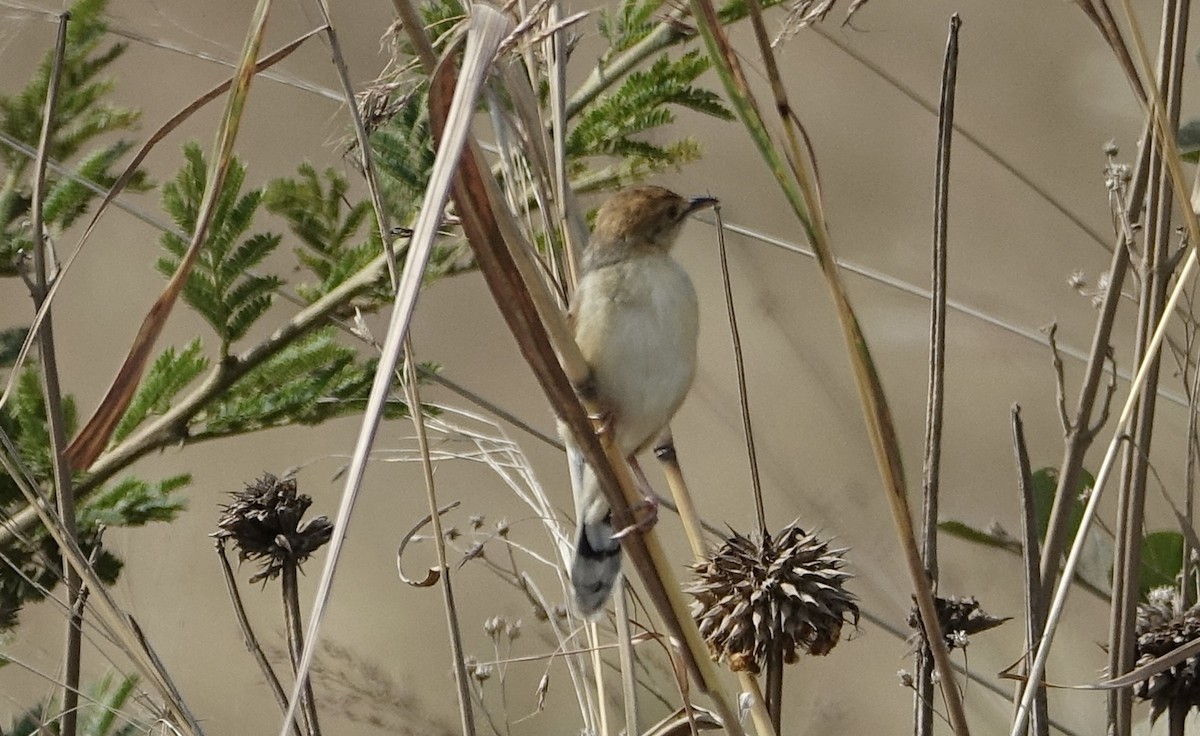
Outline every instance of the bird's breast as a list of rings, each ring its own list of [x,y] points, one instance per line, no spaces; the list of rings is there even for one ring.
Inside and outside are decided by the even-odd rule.
[[[685,397],[695,373],[698,329],[698,303],[692,282],[682,267],[664,253],[636,257],[591,271],[580,282],[573,305],[576,339],[594,375],[599,401],[612,416],[618,445],[628,454],[644,449],[670,420]]]

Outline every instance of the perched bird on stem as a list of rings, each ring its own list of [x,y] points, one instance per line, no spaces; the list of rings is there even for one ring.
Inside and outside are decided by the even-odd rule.
[[[696,364],[698,325],[698,301],[690,277],[669,253],[688,215],[718,203],[710,196],[687,199],[659,186],[639,186],[617,192],[600,207],[583,261],[581,277],[570,304],[570,320],[577,343],[591,371],[589,390],[603,413],[602,431],[612,431],[614,443],[627,458],[649,448],[673,417],[692,385]],[[577,609],[586,616],[602,609],[620,572],[620,534],[611,525],[610,510],[593,471],[585,463],[568,430],[561,431],[567,444],[578,524],[571,574]]]

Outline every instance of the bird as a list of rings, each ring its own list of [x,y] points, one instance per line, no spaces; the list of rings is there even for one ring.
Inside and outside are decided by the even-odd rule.
[[[589,372],[586,391],[602,412],[602,430],[607,429],[624,457],[631,458],[654,443],[680,407],[693,382],[696,368],[699,313],[696,289],[684,268],[670,254],[685,221],[696,211],[719,204],[712,196],[685,198],[660,186],[635,186],[618,191],[600,206],[583,258],[578,283],[569,304],[568,320]],[[587,466],[568,429],[559,426],[567,449],[578,527],[570,573],[577,611],[592,618],[604,607],[620,572],[620,533],[613,529],[609,508],[594,472]]]

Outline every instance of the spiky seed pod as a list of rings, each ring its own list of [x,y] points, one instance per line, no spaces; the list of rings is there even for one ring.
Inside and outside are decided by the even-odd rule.
[[[223,512],[218,522],[219,530],[210,536],[223,540],[232,539],[238,549],[239,560],[254,560],[260,563],[260,571],[250,578],[250,583],[272,579],[279,575],[288,559],[298,565],[331,539],[333,523],[323,515],[301,523],[301,517],[313,501],[307,494],[297,494],[297,484],[293,478],[279,479],[268,473],[241,491],[230,492],[234,500],[221,508]]]
[[[1012,617],[996,617],[986,613],[974,597],[959,597],[952,596],[944,598],[935,597],[935,607],[944,641],[949,649],[964,648],[968,645],[970,636],[996,627],[1008,620]],[[911,639],[914,644],[918,643],[924,634],[922,623],[914,602],[908,620],[908,626],[916,632]]]
[[[731,536],[705,560],[691,566],[698,579],[687,588],[695,598],[691,611],[716,660],[726,660],[732,670],[758,674],[768,654],[776,646],[781,646],[785,663],[796,662],[799,649],[812,655],[826,655],[838,642],[844,622],[859,623],[859,610],[854,597],[843,585],[854,576],[842,569],[844,549],[835,549],[793,524],[774,537],[766,533],[757,541],[731,530]]]
[[[1153,589],[1148,595],[1148,604],[1139,604],[1135,628],[1137,638],[1136,651],[1139,665],[1165,654],[1200,637],[1200,605],[1179,614],[1175,604],[1175,592],[1172,587]],[[1163,671],[1153,675],[1138,684],[1135,694],[1139,699],[1151,701],[1151,723],[1170,708],[1187,710],[1200,707],[1200,656],[1193,656]]]

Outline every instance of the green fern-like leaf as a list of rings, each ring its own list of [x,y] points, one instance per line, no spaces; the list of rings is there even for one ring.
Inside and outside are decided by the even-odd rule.
[[[67,164],[82,153],[83,161],[74,167],[76,174],[107,187],[115,177],[111,170],[129,145],[124,141],[109,142],[92,152],[84,152],[95,139],[135,127],[140,112],[108,103],[114,84],[102,75],[125,50],[125,44],[106,45],[105,0],[79,0],[72,4],[56,113],[57,126],[51,134],[47,153],[52,160]],[[0,277],[18,274],[18,255],[30,247],[29,217],[32,203],[32,161],[24,152],[0,145],[0,170],[6,173],[0,188]],[[37,146],[42,124],[42,112],[52,65],[52,53],[47,53],[24,88],[10,95],[0,95],[0,130],[31,148]],[[86,211],[98,195],[51,170],[47,174],[48,199],[45,214],[45,225],[52,234],[61,232]],[[141,176],[133,182],[135,191],[145,187]]]
[[[302,245],[295,251],[299,262],[315,276],[315,282],[297,285],[297,293],[310,302],[324,295],[364,267],[382,251],[373,217],[369,221],[370,238],[364,242],[358,242],[359,232],[371,213],[371,203],[364,199],[353,205],[347,205],[348,181],[331,167],[320,176],[311,164],[305,163],[299,167],[297,178],[273,180],[265,190],[264,203],[269,211],[285,218]],[[389,291],[382,282],[373,297],[380,301],[386,299]]]
[[[68,228],[85,213],[95,195],[92,190],[74,179],[63,178],[54,182],[47,193],[43,210],[46,221],[55,223],[62,229]],[[88,154],[77,167],[77,174],[105,188],[111,187],[118,177],[111,170],[119,159],[132,147],[129,141],[119,141],[111,145]],[[125,191],[144,191],[149,187],[144,172],[138,171],[126,185]]]
[[[15,442],[23,464],[36,479],[51,478],[51,459],[48,427],[39,371],[35,365],[27,365],[19,374],[14,392],[9,402],[0,411],[0,427]],[[14,481],[6,474],[0,474],[0,507],[22,498]],[[68,437],[74,432],[77,421],[75,403],[69,395],[63,399],[64,420]]]
[[[184,299],[210,323],[220,338],[222,355],[227,352],[229,345],[243,337],[249,329],[269,308],[283,280],[275,276],[252,275],[249,271],[260,264],[278,245],[281,239],[277,234],[261,233],[246,236],[261,201],[262,193],[256,189],[241,195],[246,168],[235,158],[230,164],[224,186],[219,196],[207,237],[183,291]],[[184,148],[185,162],[173,181],[164,185],[162,194],[164,207],[184,233],[194,231],[207,178],[207,169],[203,154],[196,143],[187,143]],[[175,272],[188,244],[177,236],[167,233],[160,241],[169,254],[157,260],[157,268],[168,277]]]
[[[174,348],[168,348],[160,354],[143,379],[129,407],[114,431],[113,442],[119,442],[126,438],[152,414],[162,414],[170,408],[172,399],[208,367],[209,362],[202,352],[200,339],[196,338],[178,353]]]
[[[379,170],[384,174],[385,189],[393,206],[400,205],[398,212],[409,212],[421,198],[427,186],[435,158],[427,113],[427,100],[426,89],[422,86],[409,93],[406,102],[387,123],[372,134],[371,143]]]
[[[666,55],[660,56],[649,68],[631,73],[613,93],[599,98],[582,111],[567,140],[567,152],[575,161],[576,174],[583,168],[582,160],[594,156],[619,157],[651,171],[683,163],[695,149],[694,145],[680,146],[676,143],[661,145],[646,140],[643,135],[675,123],[674,105],[723,119],[731,119],[732,115],[713,91],[696,86],[695,82],[710,64],[706,56],[694,50],[673,59]]]
[[[15,363],[28,332],[29,327],[8,327],[0,330],[0,367],[11,367]]]
[[[183,504],[176,492],[189,480],[189,476],[178,476],[156,483],[148,483],[135,479],[127,479],[115,485],[103,487],[80,503],[77,517],[80,547],[89,556],[99,542],[100,526],[126,526],[173,518]],[[19,542],[2,550],[7,562],[0,566],[0,630],[15,626],[19,612],[26,603],[42,600],[46,591],[54,588],[61,575],[57,544],[43,530],[37,529],[21,537]],[[19,373],[13,397],[0,411],[0,427],[15,445],[23,467],[28,471],[34,484],[44,488],[52,484],[53,477],[48,428],[39,371],[36,365],[28,365]],[[0,473],[0,512],[8,512],[25,502],[13,476]],[[102,582],[114,583],[123,563],[109,551],[97,550],[94,566]],[[64,423],[68,436],[74,433],[77,419],[74,400],[68,395],[63,400]]]
[[[625,0],[614,10],[600,10],[597,21],[597,26],[600,33],[610,44],[610,48],[603,57],[602,63],[614,55],[631,47],[644,38],[656,26],[655,13],[662,5],[662,0]]]
[[[187,506],[179,491],[191,483],[192,477],[190,472],[169,477],[153,483],[135,477],[127,477],[91,495],[80,509],[79,518],[80,525],[84,527],[94,527],[100,524],[108,526],[141,526],[153,521],[170,521]]]
[[[201,416],[191,434],[194,439],[205,439],[293,424],[316,424],[331,418],[360,411],[364,406],[374,373],[374,361],[359,362],[355,350],[336,342],[334,328],[325,328],[296,341],[237,382],[224,396]],[[407,409],[403,403],[390,404],[386,417],[403,416]]]

